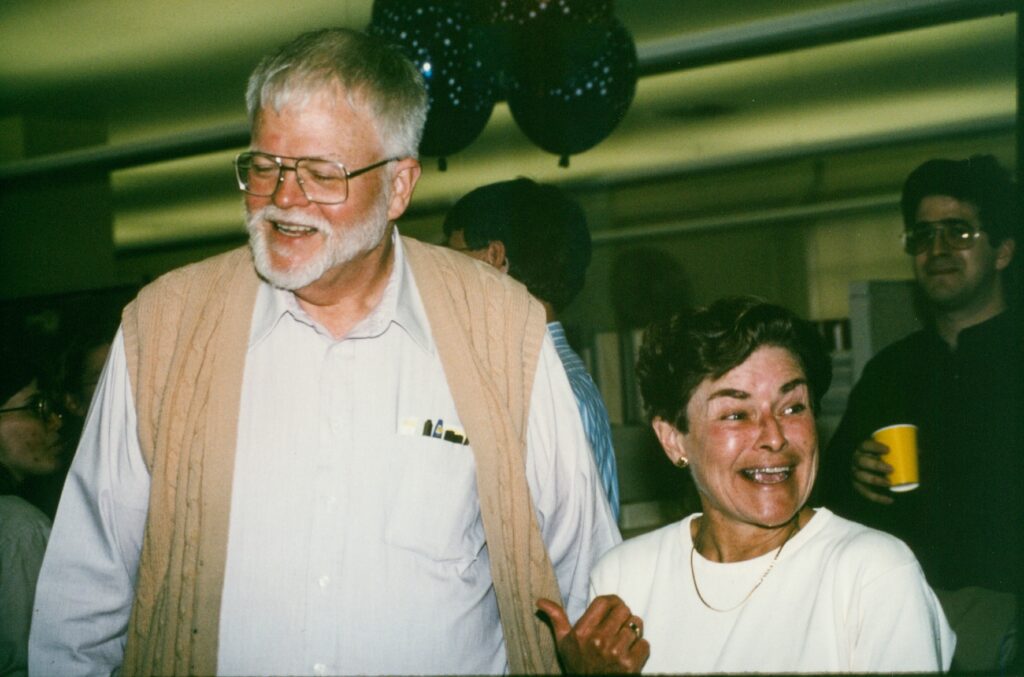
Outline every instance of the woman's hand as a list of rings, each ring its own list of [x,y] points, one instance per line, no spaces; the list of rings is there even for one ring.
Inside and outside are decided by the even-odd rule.
[[[565,672],[569,674],[615,674],[638,673],[649,658],[650,646],[643,638],[643,623],[620,598],[614,595],[596,597],[574,627],[570,623],[561,605],[543,598],[537,601],[538,608],[548,616],[555,636],[558,652]]]

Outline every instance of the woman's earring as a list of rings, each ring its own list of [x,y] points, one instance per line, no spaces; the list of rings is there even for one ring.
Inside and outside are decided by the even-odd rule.
[[[681,457],[675,461],[674,465],[679,468],[686,468],[689,464],[688,459],[684,457]]]

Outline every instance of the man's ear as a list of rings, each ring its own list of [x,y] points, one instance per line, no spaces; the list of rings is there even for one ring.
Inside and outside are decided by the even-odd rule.
[[[398,219],[406,210],[411,200],[415,186],[421,173],[421,167],[419,161],[413,158],[402,158],[396,161],[397,165],[391,177],[391,197],[388,207],[388,220],[393,221]]]
[[[664,451],[671,462],[678,467],[683,467],[690,462],[685,452],[683,434],[673,424],[669,423],[660,417],[655,417],[652,422],[652,427]]]
[[[508,261],[505,246],[503,242],[499,240],[491,240],[488,244],[486,250],[484,260],[495,268],[504,273],[508,273]]]
[[[1001,242],[996,249],[996,263],[995,261],[996,270],[1001,271],[1008,267],[1012,261],[1015,254],[1015,239],[1008,237]]]

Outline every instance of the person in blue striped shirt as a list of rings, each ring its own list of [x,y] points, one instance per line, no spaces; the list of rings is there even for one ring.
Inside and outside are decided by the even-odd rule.
[[[536,183],[526,177],[477,187],[457,201],[447,214],[443,226],[446,246],[489,264],[523,283],[546,308],[549,330],[577,401],[583,425],[615,519],[619,516],[619,491],[616,465],[607,410],[597,387],[579,356],[570,346],[558,317],[582,289],[591,257],[591,239],[584,212],[577,203],[556,186]]]

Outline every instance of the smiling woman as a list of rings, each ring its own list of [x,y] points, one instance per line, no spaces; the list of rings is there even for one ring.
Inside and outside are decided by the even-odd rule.
[[[563,660],[576,672],[646,671],[675,673],[806,672],[935,672],[949,669],[955,638],[912,552],[898,539],[806,505],[819,467],[815,414],[831,379],[830,362],[813,327],[785,309],[752,297],[729,298],[697,311],[684,310],[648,328],[636,370],[649,419],[668,458],[678,467],[690,469],[703,511],[622,544],[603,557],[591,577],[592,604],[573,629],[549,606]]]

